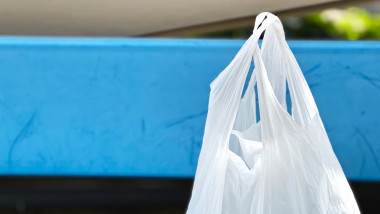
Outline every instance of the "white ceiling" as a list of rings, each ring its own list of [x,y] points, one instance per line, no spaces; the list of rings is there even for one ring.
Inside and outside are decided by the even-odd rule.
[[[138,0],[133,1],[129,0],[0,0],[0,34],[15,35],[62,35],[85,36],[131,36],[148,34],[221,21],[243,17],[252,16],[264,11],[280,11],[332,2],[335,0]]]

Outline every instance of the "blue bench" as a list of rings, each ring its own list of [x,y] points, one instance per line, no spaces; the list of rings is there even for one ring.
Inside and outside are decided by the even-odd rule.
[[[209,84],[229,63],[243,44],[241,40],[150,39],[69,38],[0,37],[0,175],[81,176],[174,177],[193,177],[201,145],[208,104]],[[380,180],[380,42],[306,41],[288,41],[309,83],[336,154],[349,180]]]

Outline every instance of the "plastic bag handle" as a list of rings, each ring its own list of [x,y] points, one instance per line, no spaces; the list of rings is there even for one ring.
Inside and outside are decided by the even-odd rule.
[[[282,44],[287,46],[285,39],[285,34],[281,22],[278,17],[268,12],[265,12],[258,15],[258,18],[255,23],[255,28],[258,28],[253,31],[255,46],[253,54],[255,58],[255,64],[258,63],[265,69],[259,69],[259,74],[257,74],[262,87],[267,93],[258,93],[262,96],[261,100],[263,100],[264,94],[266,94],[267,100],[266,109],[260,110],[260,114],[261,118],[269,119],[270,115],[267,111],[269,110],[268,106],[275,106],[282,109],[281,105],[278,100],[274,92],[274,90],[269,80],[267,71],[263,62],[260,49],[257,43],[259,38],[266,28],[278,21],[279,25],[275,26],[275,30],[282,35],[280,36]],[[298,82],[299,87],[301,87],[304,93],[301,99],[307,103],[308,119],[302,120],[302,123],[307,123],[304,121],[309,121],[318,111],[314,100],[309,87],[308,87],[306,82],[301,71],[291,70],[290,73],[297,76]],[[291,119],[292,123],[297,124]],[[261,115],[261,113],[266,114],[268,115]],[[294,55],[290,52],[291,56]],[[285,115],[289,116],[286,112]],[[279,112],[275,110],[274,112]],[[261,23],[258,25],[256,24]],[[296,73],[299,72],[299,74]]]
[[[258,49],[258,41],[262,33],[271,25],[275,22],[277,21],[281,23],[278,17],[271,13],[267,12],[263,12],[258,15],[255,21],[255,25],[252,36],[251,35],[254,44],[255,42],[255,46],[254,50],[255,52],[257,47]]]

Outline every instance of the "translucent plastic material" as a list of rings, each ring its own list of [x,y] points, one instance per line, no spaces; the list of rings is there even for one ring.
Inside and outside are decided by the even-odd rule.
[[[187,212],[189,214],[320,214],[355,214],[360,212],[344,173],[334,153],[320,117],[310,89],[291,51],[286,43],[282,25],[277,17],[269,13],[263,13],[258,16],[254,32],[244,45],[230,64],[211,84],[209,107],[204,137],[193,188],[192,196]],[[252,59],[255,65],[247,90],[242,98],[243,88]],[[291,103],[291,114],[287,113],[286,90],[288,86]],[[257,88],[260,122],[256,117],[256,106],[255,87],[257,83]],[[260,35],[266,30],[261,49],[257,45]]]

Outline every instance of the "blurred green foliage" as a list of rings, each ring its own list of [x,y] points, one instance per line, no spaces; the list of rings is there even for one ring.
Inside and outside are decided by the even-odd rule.
[[[346,9],[330,9],[320,12],[312,14],[303,18],[290,19],[284,22],[284,26],[289,37],[298,38],[332,38],[353,40],[362,39],[380,39],[380,14],[375,15],[369,13],[363,9],[355,7],[351,7]]]

